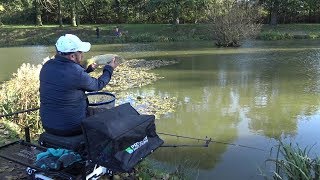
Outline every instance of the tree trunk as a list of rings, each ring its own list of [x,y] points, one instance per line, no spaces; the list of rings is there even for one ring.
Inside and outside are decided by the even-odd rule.
[[[78,5],[78,1],[76,0],[75,3],[76,17],[76,23],[78,27],[80,24],[80,20],[78,12],[79,12]]]
[[[61,4],[61,0],[58,0],[58,12],[59,26],[62,27],[63,26],[62,15]]]
[[[93,22],[96,23],[97,23],[98,17],[98,8],[99,6],[97,1],[94,2],[93,11]]]
[[[315,21],[313,19],[315,14],[312,12],[315,12],[311,9],[309,9],[308,12],[308,23],[314,23]]]
[[[278,12],[277,11],[273,9],[271,12],[270,19],[270,25],[275,26],[276,26],[278,22],[277,23],[278,19]]]
[[[120,5],[120,1],[119,0],[115,0],[115,7],[114,5],[115,10],[114,8],[117,18],[116,23],[120,23],[121,22],[121,18],[120,7],[121,9]]]
[[[270,25],[275,26],[278,24],[278,20],[279,10],[280,3],[279,1],[281,0],[275,0],[271,3],[273,4],[269,7],[270,9]]]
[[[42,21],[41,18],[42,20],[41,16],[42,18],[41,14],[37,14],[36,17],[36,26],[42,26],[43,24],[42,25]]]
[[[180,24],[180,20],[178,16],[175,20],[175,24],[177,25]]]
[[[72,27],[76,27],[77,26],[76,19],[75,5],[76,5],[74,2],[71,8],[71,25]]]
[[[174,11],[173,14],[173,18],[174,22],[172,23],[176,24],[180,24],[180,17],[179,19],[180,15],[180,3],[178,2],[176,2],[175,7],[173,11]]]
[[[41,26],[43,25],[42,22],[41,10],[40,5],[38,0],[36,0],[34,1],[35,9],[36,18],[35,16],[36,20],[35,18],[36,22],[35,20],[36,23],[36,26]]]

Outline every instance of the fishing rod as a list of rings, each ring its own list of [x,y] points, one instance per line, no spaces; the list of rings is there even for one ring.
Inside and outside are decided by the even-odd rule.
[[[2,115],[0,115],[0,118],[5,117],[11,116],[19,114],[24,113],[35,111],[40,109],[40,107],[36,107],[38,108],[33,108],[25,110],[15,112]]]
[[[187,144],[172,144],[174,145],[168,144],[162,145],[159,147],[208,147],[211,141],[211,138],[207,139],[203,139],[205,142],[206,143],[201,145]]]
[[[198,145],[198,147],[209,147],[207,146],[211,143],[216,143],[235,146],[246,148],[258,150],[262,151],[266,151],[263,149],[262,149],[250,146],[238,144],[225,142],[212,140],[211,138],[206,137],[203,139],[191,137],[178,135],[166,133],[158,132],[156,133],[159,134],[169,136],[180,138],[189,139],[200,141],[204,141],[206,143],[203,145]],[[187,145],[171,145],[167,147],[185,147],[189,145]],[[196,146],[193,145],[195,148],[197,145]],[[160,147],[164,147],[166,146],[162,146]]]
[[[204,144],[200,145],[185,144],[171,145],[163,145],[160,147],[208,147],[210,143],[217,143],[222,144],[235,146],[252,149],[263,151],[265,151],[265,150],[258,148],[244,145],[232,143],[225,142],[212,140],[211,138],[206,137],[203,139],[191,137],[179,135],[171,134],[167,133],[157,132],[159,134],[180,138],[189,139],[200,141],[204,141]],[[21,113],[25,113],[35,111],[40,109],[40,107],[35,107],[37,108],[33,108],[25,110],[15,112],[2,115],[0,115],[0,118],[5,117],[16,115]]]

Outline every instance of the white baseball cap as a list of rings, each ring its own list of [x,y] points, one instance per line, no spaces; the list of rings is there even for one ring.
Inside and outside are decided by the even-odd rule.
[[[90,50],[91,46],[92,45],[88,42],[83,42],[76,36],[72,34],[65,34],[65,35],[60,37],[57,41],[55,45],[58,52],[66,53],[73,52],[81,51],[82,52],[87,52]]]

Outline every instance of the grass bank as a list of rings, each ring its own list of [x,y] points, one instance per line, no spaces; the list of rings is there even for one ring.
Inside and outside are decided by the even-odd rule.
[[[183,24],[179,25],[163,24],[122,24],[118,25],[114,24],[105,25],[104,23],[99,25],[82,25],[78,27],[74,27],[68,26],[60,27],[56,25],[48,25],[37,27],[32,25],[28,26],[14,25],[6,25],[0,26],[0,47],[35,45],[53,45],[59,36],[68,33],[72,33],[78,35],[80,38],[93,44],[120,43],[130,43],[163,42],[186,41],[214,40],[213,32],[211,25],[207,24]],[[280,24],[282,25],[274,26],[264,25],[260,33],[257,38],[263,40],[305,39],[315,39],[320,38],[320,24]],[[120,37],[115,36],[115,27],[118,26],[123,35]],[[96,30],[98,26],[101,34],[97,39]]]
[[[265,25],[263,26],[261,31],[257,38],[263,40],[275,40],[296,39],[319,39],[320,37],[320,24],[282,24],[275,26]]]
[[[66,26],[62,27],[52,25],[39,27],[31,26],[7,26],[5,25],[0,27],[0,47],[20,46],[29,45],[53,45],[56,41],[58,37],[64,34],[69,33],[75,34],[85,41],[89,41],[93,44],[118,43],[147,42],[168,42],[177,41],[200,40],[209,40],[214,38],[210,34],[209,25],[200,24],[194,25],[184,25],[154,24],[125,24],[121,25],[83,25],[77,27]],[[115,36],[115,27],[118,26],[122,33],[122,37]],[[100,35],[97,39],[96,30],[97,26],[99,27]]]

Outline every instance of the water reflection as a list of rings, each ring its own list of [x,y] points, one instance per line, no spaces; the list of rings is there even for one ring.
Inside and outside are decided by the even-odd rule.
[[[319,139],[310,138],[296,139],[299,135],[299,123],[303,117],[311,116],[316,118],[306,118],[310,121],[319,121],[320,98],[316,92],[319,87],[319,48],[314,45],[311,49],[297,46],[286,49],[285,43],[272,48],[258,49],[244,53],[247,49],[235,49],[231,54],[217,52],[198,54],[200,50],[191,55],[194,52],[188,52],[188,56],[180,57],[181,51],[176,55],[172,52],[163,56],[157,55],[161,58],[171,58],[181,60],[180,64],[162,68],[155,71],[166,78],[152,86],[152,90],[159,94],[164,93],[178,97],[179,105],[176,113],[171,116],[162,118],[157,124],[158,131],[201,138],[207,136],[219,141],[233,143],[239,143],[267,150],[268,152],[255,152],[256,156],[251,157],[252,151],[237,153],[243,150],[238,148],[232,153],[233,148],[228,145],[213,144],[208,150],[191,148],[175,149],[161,149],[154,154],[154,158],[160,161],[168,163],[173,166],[184,159],[190,159],[197,163],[197,168],[203,171],[200,176],[206,178],[212,175],[221,179],[246,179],[250,177],[241,173],[230,175],[227,170],[218,169],[220,166],[238,168],[252,175],[257,175],[257,166],[265,161],[270,149],[276,144],[276,140],[289,138],[293,142],[309,144],[319,143]],[[181,139],[171,139],[163,137],[167,143],[192,143]],[[241,157],[246,157],[252,160],[256,164],[246,168],[241,165],[248,160]],[[230,157],[243,160],[239,162],[225,161]],[[151,89],[147,87],[139,90],[147,93]],[[311,131],[316,132],[317,127],[307,126]],[[320,150],[317,146],[314,151]],[[239,174],[244,175],[239,178]],[[151,58],[156,57],[152,54]]]

